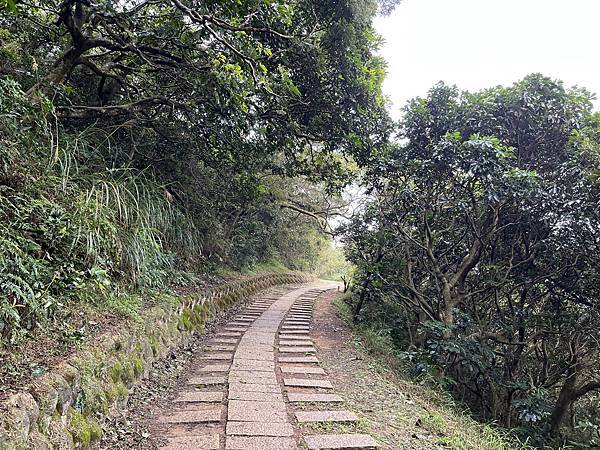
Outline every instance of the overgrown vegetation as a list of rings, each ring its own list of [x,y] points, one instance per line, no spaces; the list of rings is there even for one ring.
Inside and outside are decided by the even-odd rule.
[[[166,1],[102,2],[41,0],[32,2],[0,2],[0,343],[16,345],[41,326],[68,325],[73,313],[93,309],[133,315],[145,302],[131,292],[192,282],[198,274],[217,270],[247,270],[267,264],[317,272],[331,241],[320,232],[327,225],[319,212],[336,202],[336,194],[360,166],[383,151],[391,126],[380,90],[384,63],[372,54],[379,43],[370,23],[377,5],[367,1]]]
[[[407,432],[417,431],[412,435],[419,443],[420,448],[427,449],[447,448],[468,450],[473,449],[481,449],[498,450],[515,449],[523,450],[532,448],[526,441],[522,441],[512,432],[496,425],[482,423],[473,418],[467,408],[454,400],[448,393],[442,379],[423,371],[415,372],[415,361],[412,354],[401,350],[394,338],[395,332],[386,318],[373,315],[370,320],[354,321],[352,308],[353,294],[349,293],[336,299],[334,303],[340,318],[352,327],[356,346],[370,355],[374,362],[369,361],[370,366],[392,383],[399,386],[406,399],[396,419]]]
[[[539,446],[549,439],[584,446],[598,444],[600,381],[597,368],[600,348],[599,253],[600,216],[598,212],[600,157],[598,135],[599,116],[591,111],[590,95],[582,89],[567,90],[559,83],[535,74],[508,88],[499,87],[472,94],[443,85],[434,86],[427,98],[413,100],[406,108],[400,135],[406,143],[396,146],[381,165],[364,179],[373,196],[360,216],[346,227],[345,241],[348,258],[357,265],[354,319],[384,324],[391,331],[395,344],[413,360],[416,371],[434,375],[457,397],[472,407],[481,418],[519,429]]]

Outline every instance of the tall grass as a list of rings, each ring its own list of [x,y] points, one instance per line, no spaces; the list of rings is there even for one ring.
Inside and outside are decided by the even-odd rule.
[[[39,105],[32,105],[15,84],[0,80],[0,225],[0,342],[17,342],[31,330],[51,320],[58,320],[78,301],[92,302],[103,297],[101,293],[117,293],[122,285],[127,290],[163,286],[190,278],[188,272],[201,256],[201,235],[182,205],[178,205],[168,193],[168,187],[158,181],[151,172],[132,168],[122,163],[111,162],[111,156],[118,153],[111,136],[93,127],[75,131],[56,128],[51,106],[42,99]]]
[[[82,194],[77,206],[76,215],[82,218],[79,228],[78,241],[82,240],[85,244],[88,257],[95,261],[100,261],[107,248],[111,250],[114,260],[118,265],[120,272],[129,277],[136,286],[157,286],[175,274],[177,268],[189,268],[193,261],[200,257],[201,240],[199,233],[190,217],[169,201],[164,187],[131,170],[121,169],[110,173],[110,178],[103,174],[99,176],[86,176],[78,181],[78,189]]]
[[[110,261],[112,271],[125,276],[137,287],[162,285],[182,273],[179,269],[188,268],[201,257],[201,235],[194,222],[181,205],[175,204],[166,186],[157,181],[150,170],[142,171],[128,167],[104,167],[115,163],[106,160],[106,155],[116,152],[110,136],[104,131],[89,127],[76,133],[71,133],[62,140],[61,150],[53,155],[48,165],[48,173],[58,173],[62,193],[76,199],[73,205],[73,215],[79,219],[77,236],[73,243],[74,247],[83,246],[86,250],[86,259],[90,264],[103,265]],[[81,161],[92,162],[82,166]]]

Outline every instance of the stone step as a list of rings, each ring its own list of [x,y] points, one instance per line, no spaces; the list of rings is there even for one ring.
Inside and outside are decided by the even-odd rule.
[[[264,361],[248,359],[240,358],[236,357],[233,361],[233,367],[254,367],[263,369],[268,368],[274,370],[275,365],[273,361]]]
[[[231,365],[229,364],[206,364],[208,365],[204,365],[197,371],[202,372],[226,372],[230,370]]]
[[[242,373],[238,372],[234,374],[230,373],[229,377],[229,381],[233,383],[237,382],[251,384],[265,384],[278,385],[277,379],[274,373],[262,372],[249,372]]]
[[[298,366],[284,366],[280,368],[282,373],[287,373],[310,374],[320,374],[325,375],[325,371],[320,367]]]
[[[275,401],[284,401],[282,393],[270,392],[259,392],[237,391],[230,391],[228,396],[230,401],[231,400],[260,401],[266,401],[264,402]]]
[[[284,423],[288,423],[288,418],[285,401],[278,401],[262,402],[258,401],[230,400],[228,406],[228,421],[255,422]]]
[[[221,360],[231,360],[233,357],[233,353],[215,353],[211,354],[206,354],[199,357],[199,359],[207,361],[212,360],[216,360],[214,361]]]
[[[310,340],[308,336],[307,335],[303,335],[287,334],[279,333],[279,338],[280,342],[283,340],[288,340],[305,341]]]
[[[245,365],[233,365],[231,369],[237,371],[243,371],[257,373],[259,374],[274,373],[274,368],[265,366],[265,367]],[[267,361],[263,361],[267,363],[269,362]],[[262,361],[256,361],[259,362],[264,362]]]
[[[284,385],[292,387],[311,387],[329,389],[333,389],[333,386],[329,380],[309,379],[288,378],[284,378]]]
[[[242,328],[248,327],[249,324],[247,322],[239,321],[232,321],[227,324],[227,327]]]
[[[220,422],[222,418],[223,408],[214,409],[198,410],[188,410],[172,412],[167,416],[162,417],[160,421],[163,423],[199,423]]]
[[[254,436],[264,436],[283,437],[294,436],[293,426],[289,423],[276,423],[254,422],[239,422],[229,421],[226,426],[226,434],[229,435]]]
[[[280,356],[277,360],[281,363],[319,363],[319,361],[316,357],[312,356]]]
[[[278,385],[260,384],[253,384],[234,382],[229,383],[229,392],[230,396],[239,392],[253,392],[276,393],[281,393],[281,389]]]
[[[225,351],[225,352],[229,351],[233,351],[235,350],[235,346],[231,345],[219,344],[211,344],[213,345],[209,345],[206,349],[206,351]]]
[[[355,422],[359,420],[358,416],[350,411],[342,410],[341,411],[335,410],[329,411],[299,411],[295,413],[296,418],[299,423],[326,422]]]
[[[310,340],[280,340],[279,343],[280,346],[310,346],[314,343]]]
[[[324,394],[314,393],[310,394],[300,393],[293,393],[291,392],[287,394],[289,402],[304,402],[311,403],[309,402],[322,403],[338,403],[343,401],[342,397],[338,395],[334,394]]]
[[[243,338],[237,350],[236,355],[242,355],[246,352],[273,352],[274,346],[273,344],[262,344],[255,341],[245,341]]]
[[[173,402],[180,403],[209,403],[222,402],[224,398],[224,392],[220,392],[216,391],[215,392],[207,391],[190,391],[186,392],[182,392]]]
[[[220,436],[217,434],[206,435],[184,436],[180,436],[169,438],[168,443],[160,448],[164,450],[216,450],[220,449]]]
[[[295,439],[291,437],[278,437],[256,436],[227,436],[225,448],[227,450],[238,450],[242,449],[247,450],[297,450],[297,445]]]
[[[188,379],[186,383],[193,385],[212,385],[227,384],[227,377],[223,376],[208,376],[206,377],[196,376]]]
[[[315,353],[316,351],[317,350],[313,347],[305,346],[280,346],[278,349],[280,353]]]
[[[216,337],[210,341],[211,345],[212,343],[221,344],[236,344],[238,343],[238,339],[233,338],[221,337]]]
[[[239,352],[235,354],[243,359],[263,361],[274,361],[274,355],[272,349],[271,351],[249,351]]]
[[[371,436],[364,434],[331,434],[327,435],[309,435],[304,437],[304,440],[307,446],[310,450],[325,449],[371,449],[379,447],[379,445]]]

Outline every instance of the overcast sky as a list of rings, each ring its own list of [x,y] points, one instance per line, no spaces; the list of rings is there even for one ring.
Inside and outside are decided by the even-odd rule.
[[[410,98],[424,95],[433,84],[441,80],[467,90],[475,90],[500,84],[508,85],[529,73],[538,72],[564,81],[567,86],[577,85],[585,87],[595,93],[600,93],[600,0],[404,0],[390,16],[377,18],[375,22],[376,29],[386,41],[380,53],[388,61],[388,75],[384,85],[384,91],[392,102],[392,115],[398,119],[400,107]],[[596,99],[594,107],[599,108],[600,102]]]

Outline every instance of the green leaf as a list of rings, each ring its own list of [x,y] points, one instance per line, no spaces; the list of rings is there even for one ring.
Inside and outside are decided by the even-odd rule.
[[[48,370],[44,367],[37,367],[32,371],[31,376],[34,378],[38,378],[44,375],[47,371]]]
[[[18,10],[17,5],[15,0],[0,0],[0,7],[12,13],[14,13],[18,12]]]

